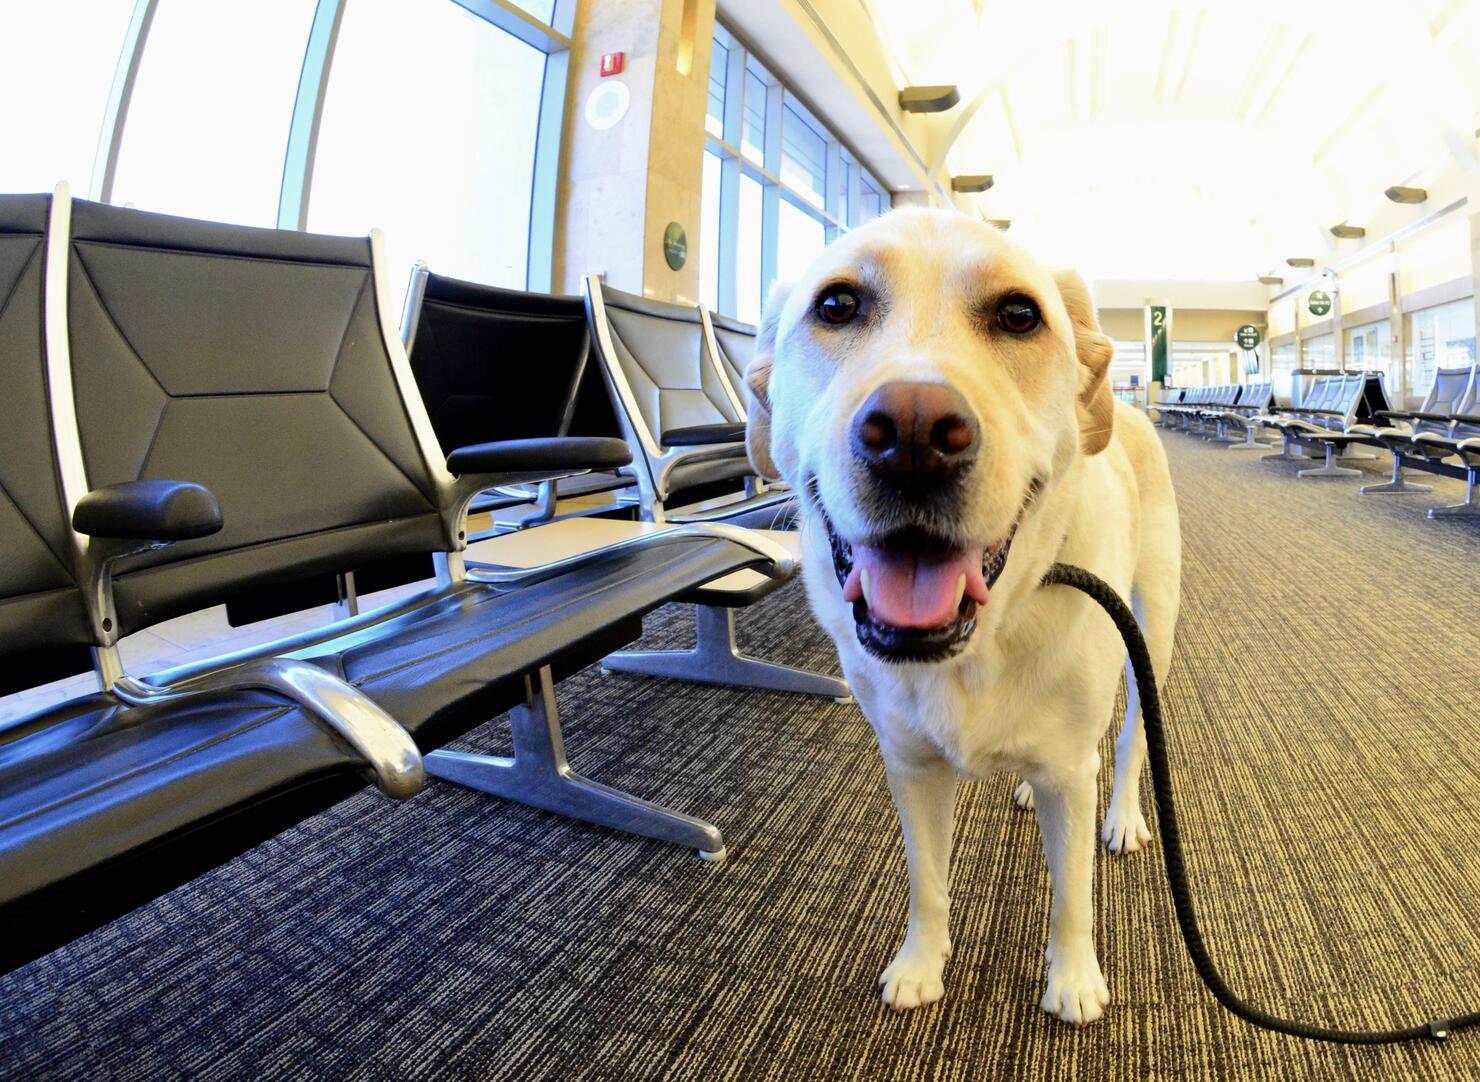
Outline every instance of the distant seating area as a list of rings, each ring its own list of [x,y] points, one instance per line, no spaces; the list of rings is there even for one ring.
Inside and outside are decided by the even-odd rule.
[[[1371,446],[1392,456],[1391,477],[1387,482],[1362,486],[1361,495],[1431,492],[1432,488],[1406,479],[1409,469],[1464,480],[1466,487],[1463,502],[1427,511],[1430,518],[1480,517],[1475,491],[1480,483],[1480,364],[1462,368],[1440,369],[1420,409],[1409,411],[1391,409],[1383,377],[1378,373],[1353,373],[1316,377],[1299,406],[1273,408],[1270,384],[1167,390],[1155,406],[1161,426],[1199,433],[1209,439],[1225,438],[1226,429],[1243,428],[1244,440],[1230,443],[1234,449],[1269,446],[1258,439],[1266,430],[1278,433],[1281,445],[1276,453],[1263,456],[1261,461],[1299,463],[1298,478],[1360,477],[1363,471],[1341,463],[1375,457],[1362,449]]]

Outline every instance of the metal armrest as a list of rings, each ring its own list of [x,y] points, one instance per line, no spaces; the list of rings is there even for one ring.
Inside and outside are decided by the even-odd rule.
[[[397,799],[406,799],[418,792],[426,777],[421,754],[412,736],[392,717],[364,693],[340,678],[306,661],[276,657],[207,672],[170,685],[159,686],[134,678],[123,677],[112,684],[113,693],[135,707],[168,702],[206,693],[257,688],[280,694],[335,731],[365,760],[382,794]]]
[[[744,442],[746,426],[744,422],[694,426],[672,429],[663,432],[660,441],[664,446],[681,447]]]
[[[1376,410],[1374,416],[1380,418],[1387,418],[1397,420],[1410,420],[1414,418],[1415,414],[1410,411]]]
[[[447,469],[454,474],[523,474],[532,472],[569,474],[594,470],[615,469],[632,463],[631,451],[621,439],[602,437],[551,437],[490,442],[458,448],[449,454],[446,461]]]
[[[206,487],[191,482],[164,480],[139,480],[94,489],[81,498],[73,510],[72,525],[77,532],[97,540],[138,541],[169,543],[212,535],[222,529],[222,512],[216,497]]]
[[[706,444],[689,450],[671,451],[664,457],[659,474],[655,479],[656,490],[665,498],[668,494],[668,479],[676,468],[682,465],[695,462],[714,461],[737,458],[742,459],[746,457],[745,443]]]
[[[72,528],[85,538],[78,574],[96,646],[112,647],[118,640],[118,622],[112,583],[113,568],[119,559],[163,548],[173,543],[213,535],[223,527],[219,501],[206,487],[190,482],[165,480],[143,480],[102,487],[86,494],[73,508]],[[104,677],[116,675],[110,667]]]
[[[673,526],[657,532],[638,534],[586,552],[527,568],[494,568],[483,566],[468,567],[466,574],[468,581],[498,586],[527,586],[565,573],[612,552],[690,538],[721,539],[731,541],[755,552],[770,562],[770,570],[761,572],[772,578],[788,578],[796,571],[796,559],[788,548],[763,533],[723,523],[692,523]]]

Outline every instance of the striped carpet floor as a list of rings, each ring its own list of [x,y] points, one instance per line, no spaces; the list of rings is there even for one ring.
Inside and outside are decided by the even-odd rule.
[[[684,852],[571,823],[436,782],[402,807],[364,794],[0,982],[0,1074],[8,1078],[1007,1079],[1439,1079],[1480,1077],[1480,1032],[1436,1046],[1346,1050],[1260,1033],[1225,1015],[1198,983],[1176,933],[1157,851],[1097,862],[1098,939],[1114,1003],[1103,1022],[1076,1033],[1039,1012],[1049,888],[1031,817],[1011,807],[1006,777],[963,786],[953,876],[955,953],[941,1005],[899,1017],[880,1008],[873,983],[901,934],[905,886],[901,844],[870,732],[855,708],[586,672],[560,686],[569,748],[579,770],[722,824],[732,859],[708,867]],[[1295,481],[1293,470],[1168,433],[1185,529],[1185,603],[1166,709],[1191,865],[1209,942],[1235,989],[1275,1013],[1351,1026],[1382,1027],[1480,1007],[1480,632],[1480,524],[1427,522],[1422,509],[1459,498],[1447,481],[1433,497],[1358,498],[1353,481]],[[831,652],[791,587],[741,617],[742,639],[756,653],[827,668]],[[651,644],[682,642],[690,618],[668,609],[648,621]],[[502,750],[507,734],[495,724],[464,744]]]

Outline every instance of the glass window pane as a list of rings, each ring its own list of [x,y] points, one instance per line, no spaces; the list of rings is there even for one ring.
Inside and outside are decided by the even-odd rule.
[[[716,37],[712,43],[712,53],[708,84],[708,105],[705,123],[706,130],[718,138],[723,138],[726,87],[729,59],[729,49]]]
[[[1417,407],[1432,388],[1436,369],[1463,367],[1474,364],[1476,357],[1476,329],[1474,305],[1470,298],[1414,312],[1409,315],[1406,364],[1408,405]]]
[[[0,42],[8,43],[0,66],[0,154],[0,192],[49,192],[59,180],[68,180],[74,194],[86,197],[112,81],[134,6],[133,0],[51,0],[29,3],[0,2]]]
[[[555,0],[511,0],[514,4],[538,20],[548,25],[553,18]]]
[[[703,173],[701,197],[700,254],[700,302],[711,310],[718,310],[718,283],[721,252],[720,230],[719,225],[722,163],[718,155],[706,150],[703,159]]]
[[[860,203],[857,223],[861,225],[879,216],[888,208],[888,204],[880,188],[875,186],[871,178],[864,174],[860,183]]]
[[[778,279],[784,282],[793,282],[801,278],[826,245],[825,224],[784,198],[780,201],[778,231],[777,264]]]
[[[1274,393],[1280,401],[1287,404],[1291,402],[1293,391],[1293,372],[1297,366],[1297,350],[1295,342],[1291,342],[1272,347],[1271,356],[1271,378],[1274,384]]]
[[[1392,363],[1392,337],[1390,320],[1382,320],[1346,330],[1345,337],[1344,364],[1349,371],[1381,372],[1390,401],[1395,402],[1398,391],[1397,374]]]
[[[765,166],[764,151],[766,136],[766,113],[768,85],[764,71],[753,60],[746,66],[741,149],[743,155],[758,164]]]
[[[1301,367],[1307,369],[1335,370],[1335,360],[1335,341],[1334,334],[1325,334],[1306,339],[1301,344]]]
[[[526,283],[532,179],[545,56],[448,0],[355,0],[346,8],[330,77],[313,177],[308,227],[317,231],[360,235],[376,225],[385,231],[390,272],[399,287],[415,260],[424,258],[437,273],[518,289]]]
[[[783,109],[781,179],[814,206],[823,207],[826,187],[827,141],[811,120],[809,115],[787,95],[788,99]]]
[[[762,302],[761,289],[761,261],[763,205],[762,184],[748,176],[741,175],[739,195],[736,273],[737,277],[736,318],[748,323],[759,323]]]
[[[284,157],[300,72],[315,6],[314,0],[259,0],[249,5],[202,4],[195,0],[160,0],[146,43],[123,137],[111,202],[181,215],[263,226],[276,225]]]

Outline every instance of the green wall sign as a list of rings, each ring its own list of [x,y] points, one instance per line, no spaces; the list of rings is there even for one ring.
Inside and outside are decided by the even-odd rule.
[[[686,234],[682,226],[677,221],[668,223],[663,236],[663,246],[666,262],[672,270],[678,271],[685,265],[687,257],[687,241]]]
[[[1148,307],[1148,330],[1152,368],[1151,373],[1151,381],[1157,383],[1165,383],[1168,369],[1169,350],[1170,308],[1166,306],[1154,305]]]
[[[1253,350],[1260,344],[1261,336],[1258,328],[1251,324],[1243,324],[1237,330],[1235,336],[1235,342],[1241,350]]]
[[[1328,292],[1321,291],[1314,291],[1308,296],[1308,309],[1313,315],[1323,316],[1329,313],[1332,307],[1332,300]]]

